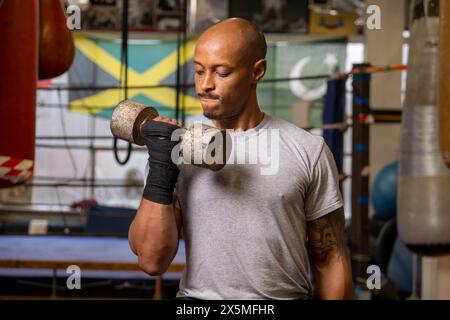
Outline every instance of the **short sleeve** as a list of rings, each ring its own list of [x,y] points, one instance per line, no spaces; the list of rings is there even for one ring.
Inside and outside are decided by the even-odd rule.
[[[324,143],[316,161],[312,168],[308,190],[305,201],[305,210],[306,220],[309,221],[315,220],[343,206],[343,202],[339,186],[339,179],[336,165],[333,156],[326,143]]]

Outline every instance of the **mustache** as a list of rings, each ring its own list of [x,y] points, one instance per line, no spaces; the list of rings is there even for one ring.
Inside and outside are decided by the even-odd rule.
[[[201,98],[206,99],[211,99],[220,100],[220,97],[216,95],[204,93],[201,92],[199,93],[196,94]]]

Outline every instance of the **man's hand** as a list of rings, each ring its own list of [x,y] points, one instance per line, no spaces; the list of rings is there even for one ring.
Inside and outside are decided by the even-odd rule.
[[[307,226],[308,240],[312,267],[314,272],[315,296],[320,299],[355,299],[351,268],[347,252],[345,238],[345,220],[343,207],[333,212],[313,221],[309,222]]]
[[[141,133],[144,141],[148,149],[149,157],[149,172],[147,178],[146,185],[143,194],[144,199],[161,204],[172,204],[173,200],[173,193],[178,178],[179,170],[171,158],[172,150],[178,142],[171,140],[172,133],[176,130],[180,128],[174,120],[157,116],[154,120],[150,120],[143,125],[141,129]]]
[[[170,118],[158,116],[154,118],[153,117],[153,121],[156,121],[168,123],[176,126],[181,127],[181,123],[180,125],[176,120]]]

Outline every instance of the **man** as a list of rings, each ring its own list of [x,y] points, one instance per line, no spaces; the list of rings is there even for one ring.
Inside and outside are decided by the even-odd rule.
[[[196,91],[200,99],[204,114],[219,129],[235,129],[231,134],[237,142],[257,143],[261,132],[278,132],[278,138],[270,148],[277,147],[277,155],[271,154],[271,161],[277,161],[278,171],[263,175],[260,170],[265,164],[228,164],[218,172],[187,165],[178,168],[171,160],[170,153],[176,142],[170,141],[171,133],[178,128],[175,121],[159,117],[147,123],[142,130],[149,150],[149,171],[143,198],[129,232],[129,240],[132,250],[138,255],[141,268],[149,274],[156,275],[165,272],[176,254],[181,227],[185,241],[187,260],[177,296],[201,299],[302,299],[314,296],[320,299],[348,299],[354,296],[350,266],[345,245],[343,204],[338,187],[337,172],[330,152],[321,137],[315,136],[283,120],[264,114],[257,105],[256,86],[266,72],[266,43],[263,34],[251,23],[243,19],[231,18],[220,22],[207,29],[197,41],[194,58]],[[314,287],[308,274],[310,263],[314,273]],[[177,200],[173,201],[175,184]]]

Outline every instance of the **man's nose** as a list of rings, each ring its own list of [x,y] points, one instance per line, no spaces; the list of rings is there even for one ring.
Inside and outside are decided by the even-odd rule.
[[[206,72],[204,77],[201,83],[201,87],[202,91],[207,92],[208,92],[215,89],[215,85],[212,73],[208,72]]]

